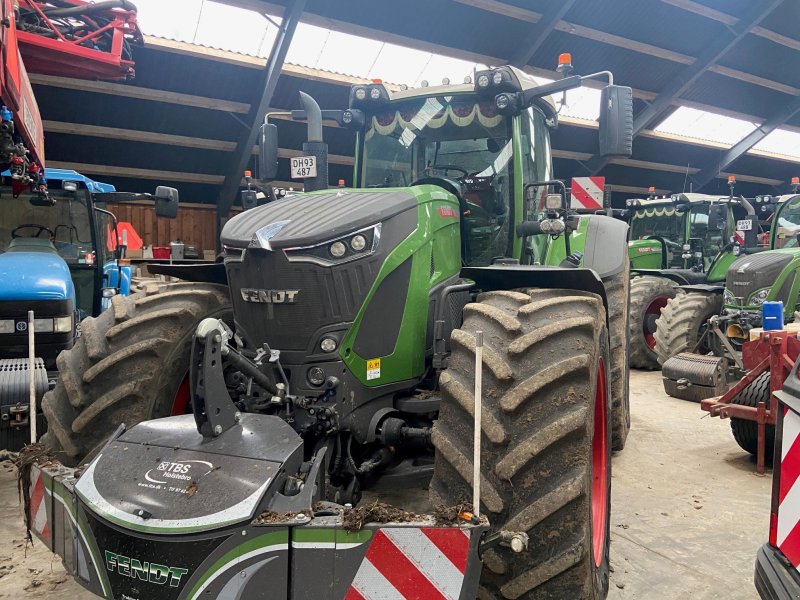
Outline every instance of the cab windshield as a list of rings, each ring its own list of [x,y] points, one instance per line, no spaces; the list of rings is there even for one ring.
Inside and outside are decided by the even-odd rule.
[[[462,189],[464,232],[467,239],[462,241],[465,264],[490,265],[492,258],[507,255],[513,218],[511,214],[513,187],[513,155],[511,121],[498,113],[492,102],[475,102],[474,97],[456,97],[431,97],[393,104],[370,117],[365,134],[363,180],[364,187],[383,187],[408,186],[423,178],[434,177],[456,180]]]
[[[634,211],[630,223],[630,239],[635,240],[647,239],[649,237],[662,237],[667,241],[682,244],[684,235],[684,213],[679,213],[671,203],[667,205],[639,208]]]
[[[87,190],[71,192],[50,191],[51,198],[55,200],[55,204],[51,206],[38,206],[32,203],[37,201],[36,194],[28,191],[13,199],[10,188],[0,188],[0,200],[2,207],[0,214],[0,252],[6,252],[16,239],[35,238],[45,244],[50,241],[54,250],[70,265],[91,264],[94,258],[94,248],[89,214],[90,196]]]
[[[777,217],[777,222],[773,224],[774,234],[774,249],[797,247],[798,243],[797,237],[800,232],[800,196],[795,196],[788,200],[784,206],[780,208]]]

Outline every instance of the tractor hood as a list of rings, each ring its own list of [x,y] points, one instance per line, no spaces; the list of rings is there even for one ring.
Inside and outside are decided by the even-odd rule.
[[[226,223],[221,235],[223,246],[236,248],[261,247],[268,249],[310,246],[327,241],[384,221],[404,211],[417,208],[418,198],[411,187],[397,189],[365,190],[335,189],[294,195],[239,214]],[[437,188],[442,195],[449,195],[441,189]]]
[[[726,279],[726,293],[738,298],[743,298],[745,304],[749,304],[747,299],[756,291],[772,286],[783,270],[797,254],[796,250],[785,251],[781,250],[774,250],[743,256],[735,260],[728,269]],[[788,299],[779,294],[776,299],[784,301]],[[787,279],[790,288],[792,277]]]
[[[0,301],[53,300],[66,300],[74,298],[75,292],[68,266],[49,241],[30,238],[16,238],[5,253],[0,254]]]

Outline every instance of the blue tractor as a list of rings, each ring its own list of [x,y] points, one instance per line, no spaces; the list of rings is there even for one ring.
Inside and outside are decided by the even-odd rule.
[[[50,189],[46,193],[36,190],[13,195],[10,172],[3,173],[0,189],[0,449],[18,450],[29,438],[30,408],[29,334],[31,327],[28,311],[33,311],[34,377],[35,394],[39,401],[46,390],[53,385],[57,371],[56,360],[61,351],[71,348],[80,333],[80,323],[83,318],[97,315],[110,306],[112,296],[130,293],[131,269],[123,260],[125,249],[118,234],[116,218],[107,208],[109,203],[155,198],[157,215],[174,217],[177,210],[177,190],[159,186],[155,195],[116,192],[113,185],[97,182],[72,170],[46,169],[45,174]],[[39,414],[39,431],[44,430],[44,422]]]

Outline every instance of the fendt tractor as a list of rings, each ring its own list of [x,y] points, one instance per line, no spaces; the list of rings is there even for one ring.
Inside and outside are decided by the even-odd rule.
[[[29,311],[33,311],[34,363],[35,394],[39,401],[57,377],[56,361],[60,352],[72,347],[80,332],[81,322],[85,317],[96,316],[111,305],[111,297],[117,294],[127,295],[130,291],[131,269],[123,260],[125,247],[118,234],[116,217],[108,210],[110,203],[155,198],[151,195],[116,192],[112,185],[96,182],[71,170],[45,169],[42,187],[14,193],[13,178],[9,172],[2,175],[3,183],[0,190],[0,356],[0,449],[18,450],[29,440],[30,414],[29,334],[30,330]],[[160,216],[175,216],[177,212],[177,190],[160,186],[155,195],[156,211]]]
[[[700,325],[693,320],[700,319],[704,322],[712,314],[719,313],[718,296],[707,293],[710,288],[722,290],[728,268],[742,250],[757,248],[760,213],[746,200],[734,197],[723,197],[681,192],[668,198],[629,201],[630,240],[629,245],[633,278],[630,291],[630,365],[635,368],[658,369],[660,364],[656,343],[657,322],[671,299],[679,295],[698,313],[687,316],[687,328],[696,332]],[[753,228],[741,231],[736,228],[751,223]]]
[[[318,172],[305,180],[305,191],[250,210],[229,220],[221,233],[224,263],[160,268],[186,281],[112,300],[112,309],[84,323],[82,337],[59,361],[59,381],[43,401],[49,429],[43,440],[53,457],[30,470],[29,515],[46,514],[31,526],[80,583],[101,597],[130,599],[399,597],[469,599],[482,597],[599,599],[609,590],[610,449],[628,434],[626,357],[627,223],[606,216],[569,214],[563,184],[551,179],[549,132],[558,119],[549,95],[579,86],[586,77],[572,76],[541,86],[515,67],[503,67],[475,72],[474,82],[391,92],[381,83],[353,86],[348,110],[322,112],[310,96],[293,116],[308,121],[309,139],[303,150]],[[609,85],[602,92],[599,152],[606,155],[629,155],[632,144],[631,88]],[[356,130],[354,188],[328,189],[322,116]],[[363,493],[389,484],[406,493],[415,477],[430,482],[430,502],[402,505],[406,511],[435,510],[437,519],[370,502],[356,507]],[[565,255],[561,267],[535,266],[531,250],[542,234]],[[277,157],[274,125],[266,125],[261,155],[263,174],[275,173]]]

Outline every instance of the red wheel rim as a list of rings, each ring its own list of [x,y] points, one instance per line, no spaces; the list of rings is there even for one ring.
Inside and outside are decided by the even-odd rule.
[[[592,513],[593,549],[595,566],[599,567],[603,559],[606,543],[608,492],[608,460],[607,395],[604,360],[600,359],[597,366],[596,393],[594,412],[594,432],[592,445]]]
[[[656,344],[654,336],[656,329],[655,322],[660,315],[662,310],[667,304],[669,297],[663,296],[653,300],[646,308],[643,320],[643,333],[647,345],[650,349],[654,349]]]
[[[188,372],[179,387],[172,405],[171,416],[175,416],[187,414],[189,412],[190,400],[190,380]]]

